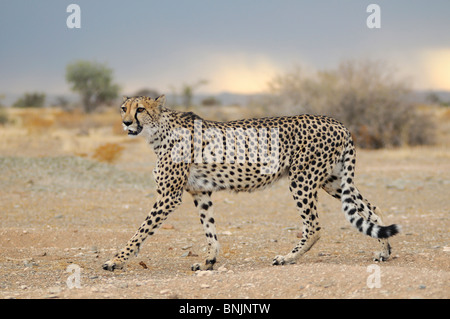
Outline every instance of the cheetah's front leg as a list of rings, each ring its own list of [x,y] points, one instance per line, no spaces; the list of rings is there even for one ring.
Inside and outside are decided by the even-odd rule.
[[[199,208],[200,220],[205,232],[206,240],[207,238],[208,250],[206,260],[204,265],[197,263],[192,265],[191,269],[194,271],[199,270],[212,270],[216,260],[219,250],[219,246],[216,233],[215,222],[213,215],[213,205],[211,199],[211,193],[207,192],[201,192],[197,193],[191,193],[194,199],[195,206]]]
[[[147,237],[153,235],[155,231],[175,208],[181,203],[182,191],[178,191],[180,192],[171,194],[167,193],[159,196],[151,211],[132,238],[127,242],[126,246],[111,259],[103,264],[103,269],[113,271],[116,269],[122,269],[127,261],[134,253],[136,257],[142,244]]]

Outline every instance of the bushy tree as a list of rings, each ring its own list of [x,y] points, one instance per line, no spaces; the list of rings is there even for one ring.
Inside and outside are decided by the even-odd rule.
[[[72,85],[71,89],[80,94],[84,110],[89,113],[96,109],[99,105],[111,103],[115,99],[117,98],[120,90],[119,86],[113,82],[113,70],[101,63],[81,60],[67,65],[66,70],[66,80]]]

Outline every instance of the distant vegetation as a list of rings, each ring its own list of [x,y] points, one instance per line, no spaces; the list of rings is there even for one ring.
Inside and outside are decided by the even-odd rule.
[[[6,95],[0,94],[0,125],[3,125],[7,123],[8,121],[8,115],[4,108],[4,107],[1,100],[3,100],[5,96]]]
[[[71,89],[75,92],[79,93],[80,95],[85,112],[89,113],[94,111],[99,106],[103,104],[109,104],[117,98],[119,94],[120,88],[117,84],[113,83],[113,70],[109,68],[104,64],[88,61],[80,60],[67,65],[66,72],[66,80],[72,86]]]
[[[207,79],[170,88],[172,92],[162,92],[149,88],[143,88],[132,94],[149,96],[155,98],[164,93],[168,96],[168,106],[183,110],[191,110],[214,114],[215,119],[224,120],[230,117],[234,119],[238,117],[299,114],[305,113],[327,115],[337,119],[347,126],[354,136],[357,146],[365,148],[377,148],[432,144],[435,138],[436,132],[434,119],[427,110],[416,101],[435,107],[446,107],[450,106],[449,97],[441,92],[413,94],[409,82],[396,76],[396,72],[391,66],[379,61],[360,61],[353,60],[343,62],[333,69],[313,71],[298,67],[289,72],[274,77],[269,83],[267,91],[257,95],[242,96],[230,94],[200,96],[195,94],[200,87],[207,84]],[[81,104],[74,106],[65,96],[58,96],[50,105],[73,111],[75,107],[82,109],[86,113],[92,113],[101,105],[113,104],[119,95],[120,87],[114,81],[113,70],[105,64],[91,61],[80,60],[66,65],[66,79],[73,91],[78,93],[81,99]],[[26,93],[15,101],[13,107],[44,107],[46,100],[45,92]],[[0,125],[9,122],[7,113],[2,109],[0,104]],[[111,148],[102,150],[101,154],[121,153]],[[42,127],[48,127],[47,119],[40,121]],[[0,94],[0,101],[5,97]]]
[[[26,93],[16,101],[13,105],[15,107],[19,107],[23,108],[30,107],[43,107],[45,104],[46,97],[45,93],[34,92],[32,93]]]
[[[444,100],[435,92],[432,92],[428,93],[425,99],[427,103],[434,104],[432,105],[437,105],[446,107],[450,107],[450,100]]]
[[[137,96],[146,96],[155,99],[161,95],[158,91],[157,91],[153,89],[145,88],[137,91],[134,95]]]
[[[178,104],[178,97],[182,98],[181,99],[181,105],[185,107],[188,107],[193,106],[193,99],[195,90],[196,90],[201,86],[205,85],[209,82],[206,80],[200,80],[195,83],[191,84],[188,84],[184,83],[179,90],[174,87],[172,87],[172,94],[174,98],[174,104]]]
[[[354,135],[356,142],[360,147],[369,148],[377,148],[397,146],[428,144],[432,143],[434,138],[434,123],[431,117],[412,102],[410,96],[411,90],[409,84],[406,80],[397,79],[394,72],[382,62],[366,61],[348,61],[340,64],[337,69],[313,72],[306,72],[301,68],[297,68],[291,72],[277,76],[269,84],[272,95],[266,102],[268,106],[272,104],[276,113],[289,114],[309,113],[325,115],[333,117],[344,123]]]

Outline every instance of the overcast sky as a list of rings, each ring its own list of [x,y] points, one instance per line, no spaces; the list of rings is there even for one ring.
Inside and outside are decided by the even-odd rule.
[[[332,1],[270,0],[177,0],[142,1],[58,0],[0,0],[0,94],[40,91],[53,94],[63,94],[71,91],[65,80],[65,68],[68,63],[81,59],[103,62],[114,70],[115,79],[127,94],[142,88],[152,88],[164,93],[175,87],[205,79],[209,82],[199,90],[208,94],[226,91],[241,93],[252,93],[264,91],[268,82],[274,75],[288,71],[297,65],[318,69],[332,68],[345,59],[380,59],[397,66],[400,75],[410,77],[417,89],[450,89],[450,0],[391,0],[387,1],[341,0]],[[73,2],[81,7],[81,29],[69,29],[66,24],[67,16],[66,8]],[[366,22],[369,14],[366,9],[373,2],[381,7],[381,29],[368,29]]]

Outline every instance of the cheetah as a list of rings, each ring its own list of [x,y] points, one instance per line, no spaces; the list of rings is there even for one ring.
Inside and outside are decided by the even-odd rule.
[[[321,230],[317,208],[317,195],[320,188],[341,201],[342,209],[347,220],[360,232],[377,239],[381,245],[381,251],[375,254],[375,260],[382,261],[389,259],[392,250],[387,238],[396,235],[401,229],[395,224],[384,226],[380,209],[363,197],[355,185],[355,167],[356,155],[351,133],[338,121],[327,116],[304,115],[239,120],[226,122],[220,122],[205,120],[191,112],[174,111],[165,107],[165,95],[153,99],[145,96],[125,97],[120,109],[124,129],[132,136],[143,136],[157,155],[157,164],[154,173],[157,197],[151,210],[136,232],[121,251],[103,265],[104,270],[122,269],[130,257],[137,255],[145,239],[154,233],[182,201],[182,195],[185,190],[192,196],[194,204],[198,209],[201,223],[205,233],[208,248],[205,262],[192,265],[192,270],[212,270],[220,251],[213,212],[212,193],[216,191],[249,192],[266,187],[282,178],[288,178],[290,191],[302,221],[302,238],[288,254],[275,256],[272,265],[293,264],[315,244],[320,237]]]

